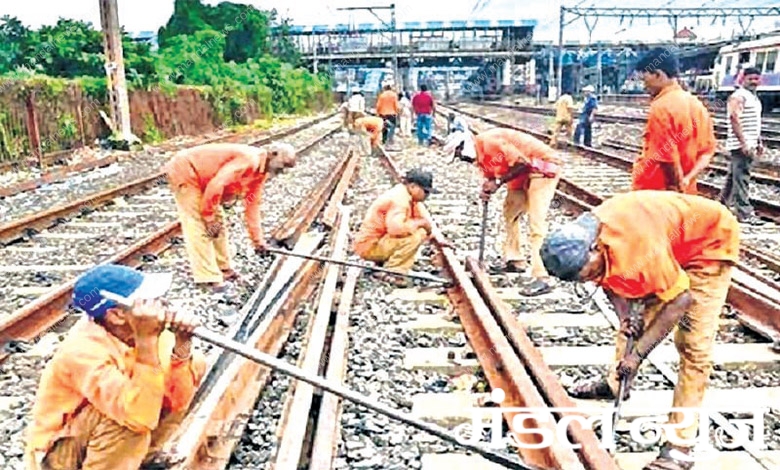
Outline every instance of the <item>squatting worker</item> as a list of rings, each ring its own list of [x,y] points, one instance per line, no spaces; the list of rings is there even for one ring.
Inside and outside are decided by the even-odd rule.
[[[227,230],[220,204],[243,195],[246,226],[255,249],[261,252],[265,249],[260,209],[263,186],[269,174],[277,174],[295,165],[296,156],[293,147],[288,144],[274,144],[261,148],[240,144],[207,144],[180,151],[166,166],[168,180],[176,201],[187,253],[195,283],[217,292],[224,290],[224,281],[238,278],[232,269]]]
[[[503,128],[493,128],[474,137],[467,131],[452,134],[444,148],[445,152],[455,151],[455,157],[468,162],[476,162],[484,177],[481,197],[485,201],[503,185],[507,185],[507,192],[503,207],[506,233],[506,240],[504,246],[505,272],[523,272],[527,266],[520,252],[520,216],[527,212],[529,216],[529,242],[531,250],[531,264],[533,281],[524,289],[524,295],[539,295],[550,291],[552,287],[538,251],[547,231],[546,217],[560,177],[562,162],[551,147],[530,135],[514,130]]]
[[[32,421],[27,431],[26,466],[28,470],[68,469],[99,470],[138,469],[147,456],[156,452],[179,425],[205,372],[206,362],[202,354],[192,349],[191,333],[198,324],[194,317],[169,311],[161,300],[171,285],[171,274],[151,274],[116,265],[100,265],[86,272],[76,282],[73,292],[73,305],[87,314],[69,332],[43,371],[32,412]],[[133,308],[120,307],[100,295],[101,290],[133,300]]]
[[[567,89],[555,103],[555,120],[551,130],[551,134],[550,146],[556,149],[560,132],[565,131],[568,139],[572,139],[573,129],[573,125],[574,102],[572,96]]]
[[[388,141],[392,143],[399,113],[399,107],[398,94],[392,90],[391,85],[385,85],[384,90],[378,97],[376,104],[376,113],[384,122],[382,130],[382,144],[387,144]]]
[[[414,263],[417,252],[422,243],[429,238],[431,231],[430,221],[421,215],[418,203],[423,202],[430,193],[435,193],[432,184],[432,174],[418,169],[408,171],[403,182],[388,190],[372,203],[353,242],[353,251],[363,259],[379,263],[385,268],[403,273],[408,272]],[[400,286],[407,285],[402,278],[383,273],[375,273],[374,278]]]
[[[384,120],[381,118],[373,116],[366,116],[355,120],[355,128],[359,133],[370,136],[370,145],[372,154],[376,154],[379,150],[380,140],[384,126]]]
[[[604,378],[580,383],[569,392],[576,398],[614,399],[618,390],[620,377],[634,378],[642,360],[677,326],[674,341],[680,357],[679,371],[672,408],[699,408],[702,404],[712,365],[712,347],[719,325],[720,314],[730,285],[732,267],[738,260],[740,227],[735,217],[720,203],[703,197],[668,191],[644,190],[617,195],[547,236],[541,250],[544,265],[552,275],[566,281],[595,282],[604,289],[621,319],[621,331],[617,338],[616,359],[621,362]],[[678,424],[667,440],[657,460],[646,469],[690,468],[693,462],[684,462],[681,455],[689,452],[697,433],[698,419],[675,411],[669,415],[669,422]],[[641,321],[629,321],[629,302],[642,304]],[[635,336],[633,352],[624,360],[625,335]]]
[[[720,195],[721,202],[728,207],[733,199],[738,219],[742,223],[747,223],[753,225],[762,225],[763,221],[755,216],[749,196],[750,168],[755,158],[763,156],[764,149],[761,139],[761,126],[762,104],[756,94],[756,90],[761,80],[761,72],[758,68],[749,67],[742,72],[743,80],[741,86],[731,94],[727,103],[728,125],[726,148],[730,154],[730,170],[726,179],[726,183]]]
[[[652,97],[645,130],[644,146],[641,154],[634,162],[632,173],[632,190],[669,190],[693,194],[697,193],[696,179],[701,172],[707,168],[715,153],[717,145],[711,116],[704,104],[695,96],[681,88],[676,79],[679,71],[677,58],[666,48],[653,49],[637,63],[636,70],[641,73],[645,88]]]

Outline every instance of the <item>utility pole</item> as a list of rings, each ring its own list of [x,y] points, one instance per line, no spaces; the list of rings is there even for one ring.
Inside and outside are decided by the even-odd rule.
[[[108,81],[108,93],[110,98],[111,112],[111,117],[114,127],[113,131],[119,134],[128,144],[140,141],[132,134],[128,95],[126,83],[121,36],[118,14],[117,0],[99,0],[104,47],[106,59],[105,67]]]
[[[389,29],[391,33],[391,46],[393,58],[393,74],[396,87],[401,83],[399,79],[399,71],[397,31],[396,14],[395,4],[381,6],[351,7],[336,8],[337,10],[342,11],[367,10],[382,23],[385,27]],[[390,10],[391,14],[390,24],[388,23],[379,16],[374,10]]]

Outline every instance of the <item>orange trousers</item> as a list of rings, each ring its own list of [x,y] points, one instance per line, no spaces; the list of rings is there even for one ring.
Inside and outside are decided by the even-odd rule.
[[[72,435],[58,439],[47,453],[41,458],[31,455],[26,456],[28,470],[138,470],[146,458],[157,452],[178,427],[187,410],[172,414],[163,415],[157,428],[151,433],[136,433],[107,418],[91,405],[88,405],[75,416],[70,424]]]
[[[227,227],[223,225],[218,238],[211,238],[207,232],[207,228],[200,211],[202,194],[199,188],[187,185],[181,185],[176,188],[172,188],[177,207],[187,254],[195,283],[220,283],[224,280],[222,271],[231,270],[231,259],[229,247]],[[222,209],[218,207],[216,221],[224,221],[224,215]]]
[[[503,214],[505,222],[506,238],[504,245],[504,255],[505,261],[518,261],[522,259],[521,250],[521,233],[520,218],[524,213],[528,213],[529,223],[529,239],[532,276],[539,278],[547,278],[548,274],[543,264],[540,253],[541,246],[548,229],[547,216],[560,176],[552,178],[531,177],[527,190],[517,190],[507,189],[507,193],[503,207]]]
[[[406,237],[395,237],[385,236],[381,238],[367,254],[364,258],[369,261],[380,262],[384,262],[384,268],[398,271],[404,273],[408,272],[414,264],[418,250],[422,244],[428,237],[427,233],[425,229],[420,228],[412,234]]]
[[[702,404],[712,368],[712,351],[714,340],[719,328],[721,310],[725,302],[731,281],[732,269],[730,265],[723,263],[707,269],[693,270],[686,271],[690,279],[690,291],[694,301],[686,316],[686,320],[677,327],[674,336],[674,343],[680,357],[678,382],[674,390],[672,408],[699,408]],[[692,424],[682,428],[676,427],[671,435],[664,436],[673,444],[691,448],[698,431],[697,418]],[[618,333],[616,345],[616,362],[622,360],[626,346],[626,338]],[[616,366],[609,371],[608,382],[614,394],[617,394],[619,383]],[[681,412],[672,412],[669,416],[669,423],[681,423],[691,419]],[[660,312],[660,304],[655,308],[648,309],[644,318],[645,326]]]

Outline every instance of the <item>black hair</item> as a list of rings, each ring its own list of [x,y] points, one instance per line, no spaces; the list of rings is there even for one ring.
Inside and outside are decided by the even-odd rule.
[[[754,67],[748,67],[743,70],[743,76],[752,75],[761,75],[761,71],[758,68]]]
[[[426,84],[421,84],[420,87],[420,91],[424,92],[428,90],[428,88]]]
[[[663,72],[667,77],[672,78],[677,77],[679,73],[679,65],[677,57],[667,48],[662,48],[658,47],[651,50],[639,60],[634,69],[637,71],[656,72]]]

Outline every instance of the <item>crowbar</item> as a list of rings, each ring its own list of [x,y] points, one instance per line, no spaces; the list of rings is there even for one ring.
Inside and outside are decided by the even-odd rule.
[[[450,433],[446,428],[418,419],[407,413],[394,409],[375,401],[340,384],[329,381],[317,375],[312,375],[301,369],[275,357],[211,331],[203,327],[196,327],[193,336],[250,360],[302,381],[367,408],[380,414],[397,420],[476,453],[488,460],[513,470],[544,470],[539,467],[533,466],[521,461],[517,457],[505,455],[481,445],[473,444],[465,441]],[[132,308],[133,303],[126,298],[101,289],[100,295],[106,299],[116,302],[126,308]]]
[[[335,259],[301,253],[297,253],[272,247],[267,247],[265,251],[271,253],[288,256],[296,257],[309,260],[330,263],[350,267],[355,267],[383,273],[430,282],[433,282],[448,285],[452,282],[444,278],[439,277],[422,273],[403,273],[396,271],[375,266]]]
[[[482,264],[484,257],[484,252],[486,239],[486,235],[488,220],[488,208],[489,200],[484,200],[483,203],[482,217],[481,232],[479,246],[479,263]]]
[[[615,412],[612,425],[613,441],[616,439],[616,429],[619,418],[621,408],[623,401],[623,396],[627,388],[630,377],[626,376],[620,380],[617,396],[615,400]],[[643,306],[641,302],[633,302],[629,311],[630,321],[640,314]],[[626,358],[633,352],[634,336],[630,334],[627,338],[626,347],[624,353],[624,358]]]

